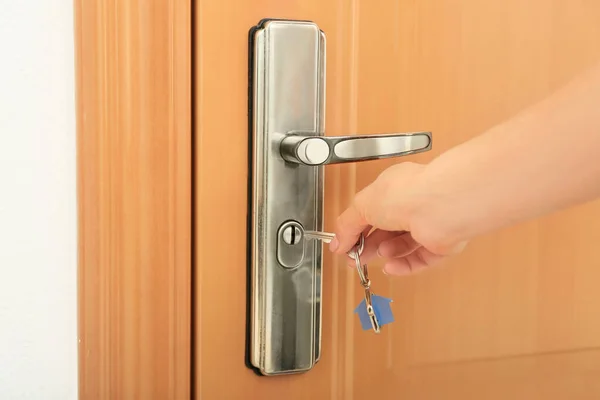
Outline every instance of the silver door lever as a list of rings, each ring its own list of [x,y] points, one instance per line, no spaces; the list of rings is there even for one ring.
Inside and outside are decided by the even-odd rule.
[[[289,162],[311,166],[346,163],[403,156],[431,150],[431,132],[416,132],[414,133],[401,133],[355,136],[333,136],[329,137],[298,134],[292,133],[285,136],[280,143],[280,150],[282,158]]]

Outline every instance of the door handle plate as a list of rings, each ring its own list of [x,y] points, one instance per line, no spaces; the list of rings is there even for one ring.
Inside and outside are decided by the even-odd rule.
[[[325,35],[315,23],[309,21],[263,20],[249,32],[249,147],[250,151],[248,237],[249,304],[248,323],[248,365],[262,375],[276,375],[305,372],[313,368],[321,356],[322,298],[322,261],[323,245],[320,240],[303,240],[303,230],[323,231],[324,165],[364,161],[408,155],[430,150],[432,141],[430,132],[325,137],[325,86],[326,44]]]
[[[325,36],[316,24],[303,21],[264,20],[250,32],[250,70],[249,101],[251,169],[250,173],[249,264],[250,279],[249,352],[250,365],[263,375],[275,375],[310,371],[320,358],[321,330],[321,289],[322,243],[312,240],[289,245],[283,239],[283,225],[291,220],[299,224],[305,229],[322,230],[323,168],[286,163],[280,154],[279,143],[287,131],[300,129],[308,135],[321,136],[324,131],[324,90]]]

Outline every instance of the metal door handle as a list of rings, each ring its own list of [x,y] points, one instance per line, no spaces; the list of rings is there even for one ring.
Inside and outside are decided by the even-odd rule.
[[[286,135],[281,142],[280,149],[282,158],[289,162],[310,166],[355,162],[404,156],[430,150],[431,146],[431,132],[417,132],[415,133],[402,133],[356,136],[336,136],[330,137],[295,134]]]
[[[382,134],[361,136],[324,136],[325,125],[326,45],[325,34],[313,22],[286,20],[263,20],[250,31],[249,111],[249,147],[250,153],[248,229],[249,312],[247,361],[249,366],[262,375],[278,375],[305,372],[313,368],[321,357],[322,307],[322,242],[303,239],[302,231],[323,231],[324,165],[403,156],[429,150],[432,142],[431,132]]]

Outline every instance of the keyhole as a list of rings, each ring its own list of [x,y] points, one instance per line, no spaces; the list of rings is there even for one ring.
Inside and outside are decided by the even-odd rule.
[[[296,245],[301,241],[302,235],[300,228],[295,224],[290,224],[285,227],[282,233],[282,237],[284,242],[289,245]]]

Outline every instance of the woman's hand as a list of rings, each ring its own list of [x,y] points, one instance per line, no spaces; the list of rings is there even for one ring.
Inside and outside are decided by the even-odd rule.
[[[367,234],[374,229],[366,239],[361,261],[367,262],[377,256],[385,260],[384,272],[398,275],[420,270],[462,250],[466,242],[478,236],[572,206],[600,198],[600,165],[597,154],[600,144],[600,115],[597,110],[600,99],[600,63],[547,98],[519,113],[514,117],[443,153],[425,166],[412,163],[402,163],[388,168],[371,184],[357,194],[352,204],[339,218],[335,233],[337,237],[331,244],[332,251],[343,253],[349,251],[362,233]]]
[[[330,249],[338,253],[345,253],[353,247],[362,233],[366,236],[364,249],[361,255],[361,262],[366,263],[378,256],[385,260],[384,272],[390,275],[403,275],[413,273],[435,264],[448,255],[457,253],[463,249],[465,243],[454,243],[449,233],[443,230],[450,225],[435,217],[433,205],[433,194],[427,187],[424,165],[412,163],[401,163],[386,169],[375,181],[358,193],[350,207],[337,219],[336,237],[331,244]],[[354,265],[354,261],[348,260],[349,265]]]

